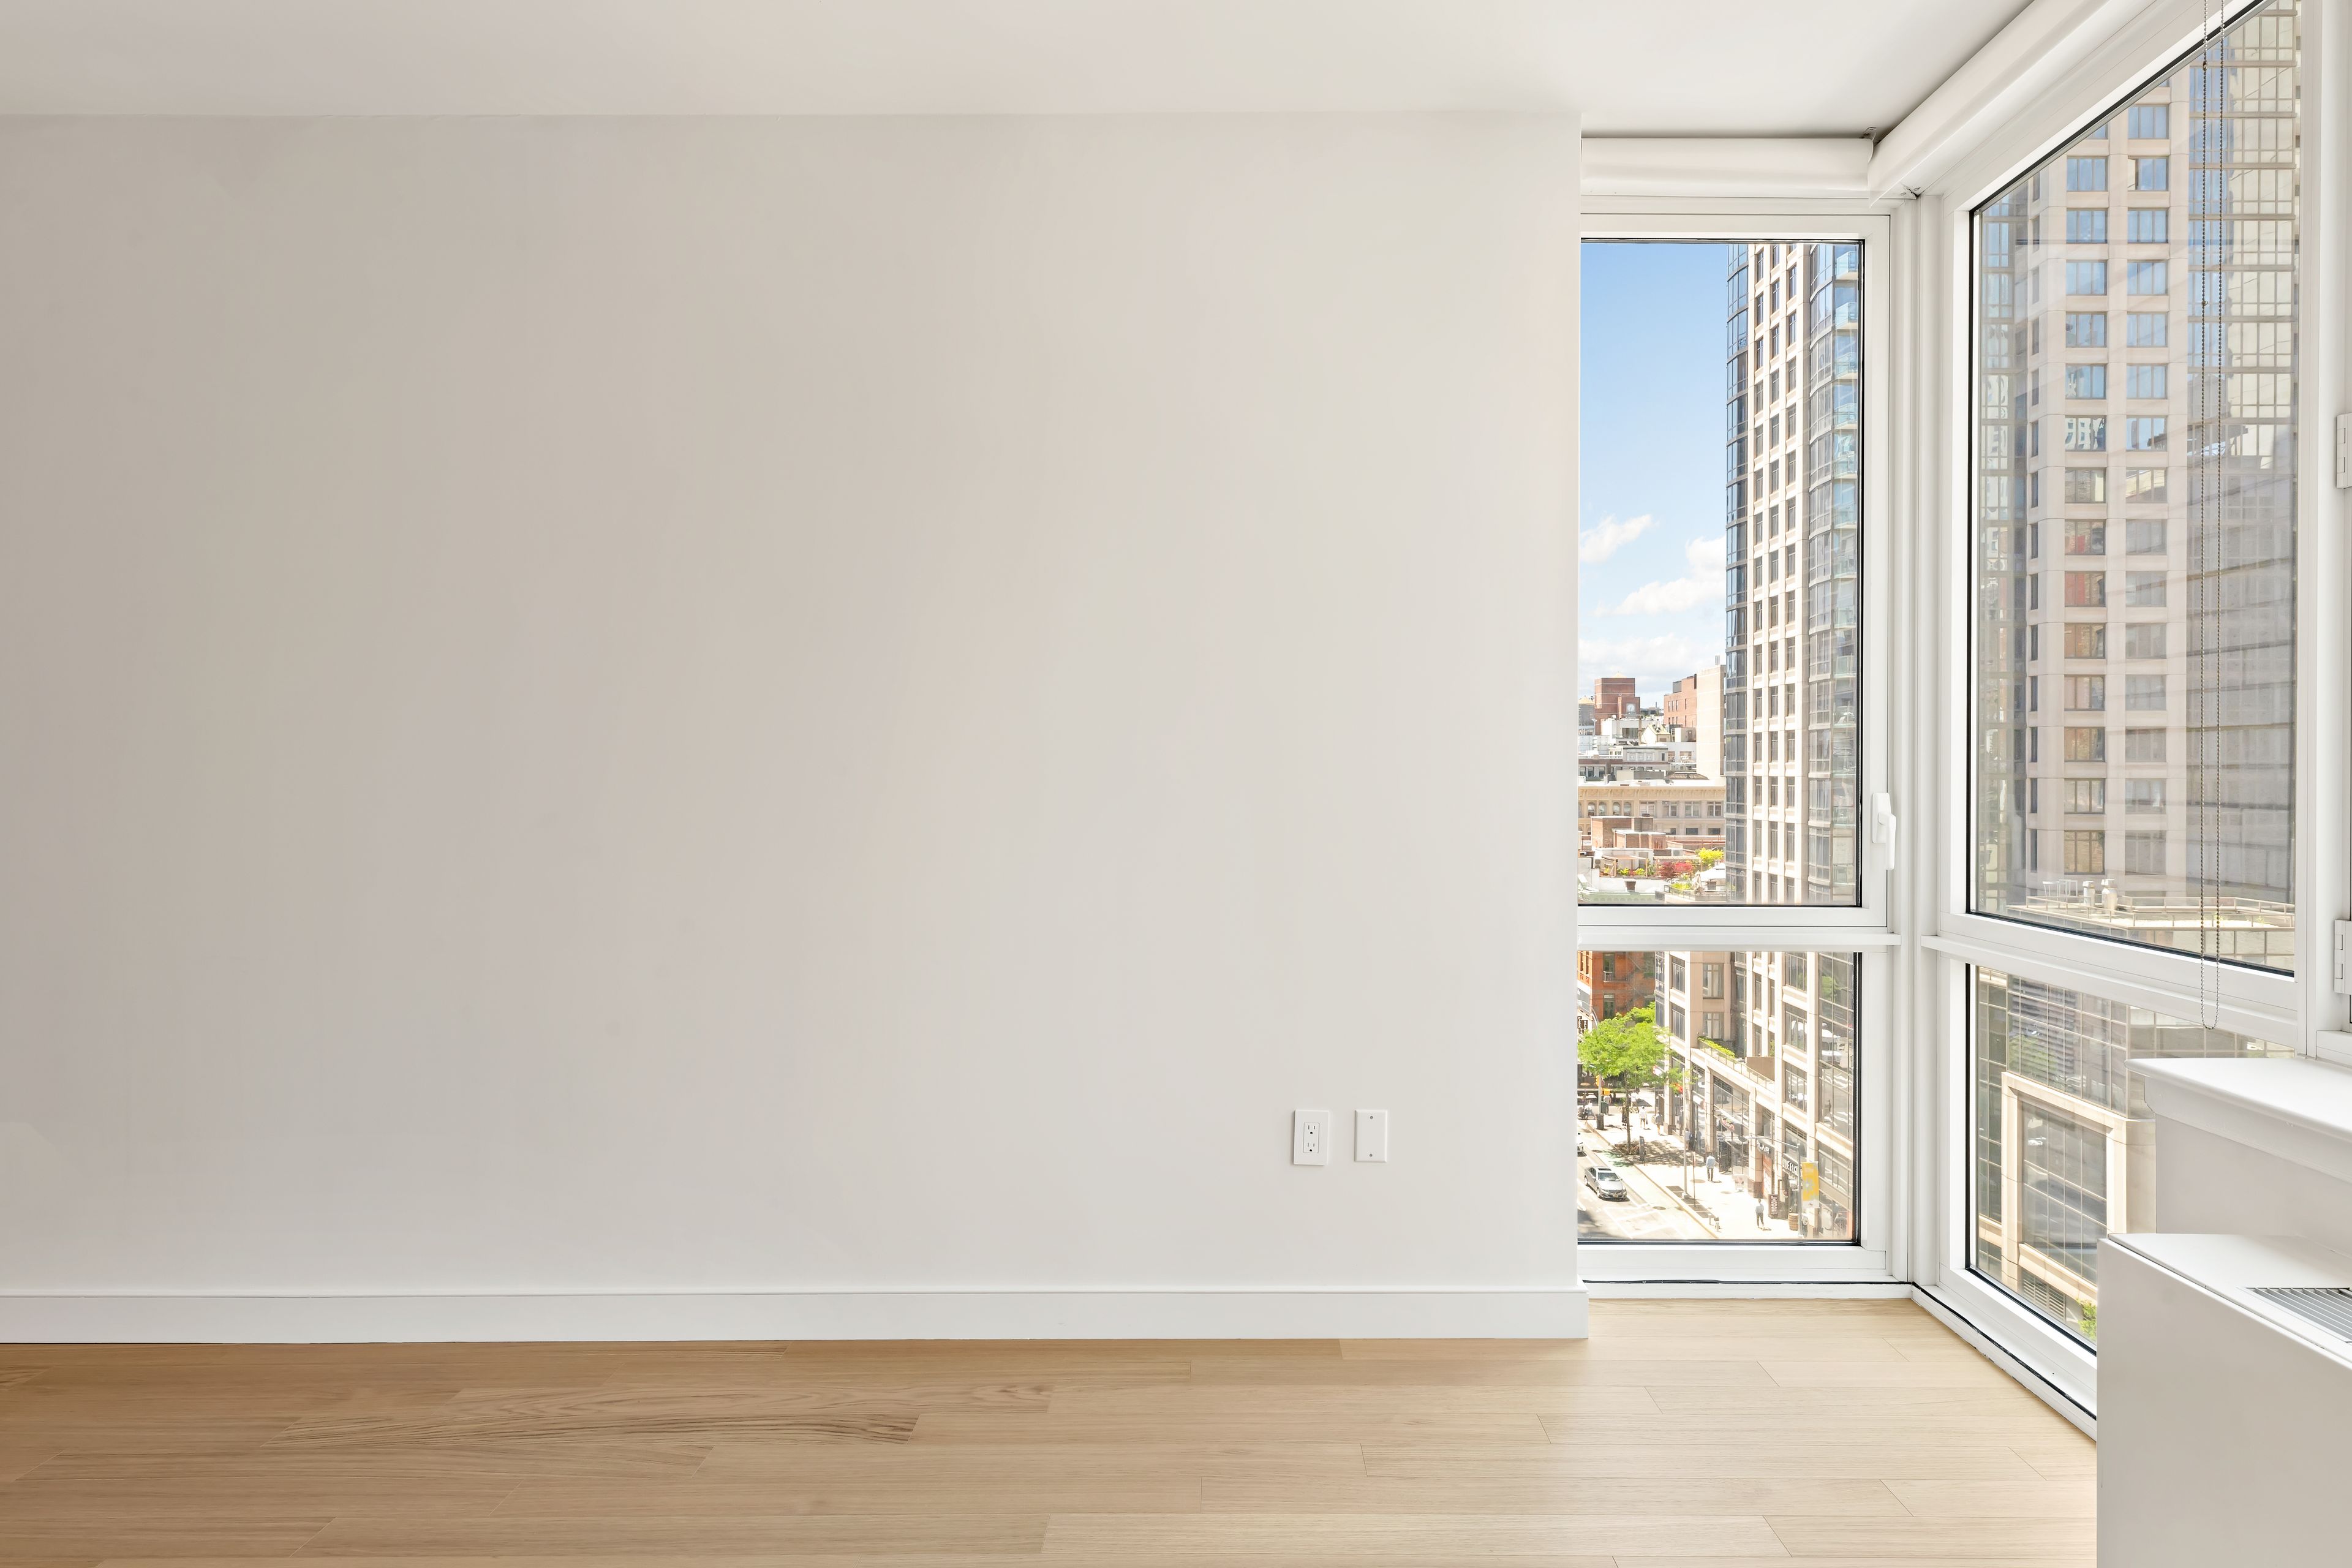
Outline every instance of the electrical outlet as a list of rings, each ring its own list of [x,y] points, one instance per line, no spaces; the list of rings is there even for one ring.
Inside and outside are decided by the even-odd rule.
[[[1360,1163],[1386,1163],[1389,1157],[1389,1112],[1384,1110],[1359,1109],[1356,1112],[1355,1141],[1355,1160]]]
[[[1328,1163],[1331,1121],[1330,1111],[1321,1110],[1298,1110],[1294,1111],[1292,1163],[1298,1165],[1325,1165]]]

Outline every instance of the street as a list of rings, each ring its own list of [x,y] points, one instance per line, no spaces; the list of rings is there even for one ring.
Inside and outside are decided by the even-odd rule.
[[[1751,1242],[1798,1238],[1788,1221],[1769,1218],[1758,1225],[1755,1199],[1739,1184],[1718,1175],[1709,1179],[1703,1167],[1661,1163],[1637,1163],[1619,1152],[1630,1144],[1669,1142],[1639,1107],[1633,1112],[1632,1139],[1628,1139],[1613,1105],[1604,1131],[1596,1132],[1590,1123],[1580,1123],[1578,1171],[1580,1240],[1717,1240]],[[1586,1181],[1585,1173],[1597,1160],[1616,1167],[1631,1194],[1622,1201],[1603,1200]]]

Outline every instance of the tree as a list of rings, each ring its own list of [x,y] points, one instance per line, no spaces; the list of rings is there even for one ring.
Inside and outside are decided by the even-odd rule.
[[[1596,1023],[1578,1039],[1579,1061],[1601,1083],[1618,1079],[1621,1090],[1629,1090],[1633,1082],[1649,1080],[1667,1056],[1668,1037],[1655,1027],[1654,1009],[1646,1005]],[[1621,1108],[1624,1129],[1630,1135],[1630,1093],[1622,1096]]]
[[[1702,869],[1711,868],[1720,864],[1726,856],[1723,850],[1715,848],[1701,848],[1697,854],[1698,864]]]

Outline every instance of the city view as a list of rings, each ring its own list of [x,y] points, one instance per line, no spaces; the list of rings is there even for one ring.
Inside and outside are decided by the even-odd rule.
[[[2298,20],[2292,4],[2263,5],[1976,212],[1971,908],[1996,917],[2261,969],[2291,969]],[[1588,242],[1584,383],[1619,395],[1587,398],[1580,547],[1579,891],[1591,934],[1604,908],[1643,907],[1654,927],[1678,908],[1775,907],[1799,943],[1810,911],[1857,903],[1863,717],[1863,308],[1873,258],[1853,242],[1694,243]],[[1580,1234],[1588,1241],[1853,1241],[1863,955],[1818,942],[1775,952],[1590,948],[1578,955]],[[1981,967],[1970,971],[1973,1265],[2071,1335],[2096,1342],[2098,1239],[2148,1211],[2154,1150],[2135,1059],[2282,1053],[2283,1047],[2194,1020]]]

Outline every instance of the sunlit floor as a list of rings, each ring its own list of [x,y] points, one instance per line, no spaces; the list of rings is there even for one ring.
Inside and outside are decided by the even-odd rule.
[[[959,1568],[1024,1555],[1091,1563],[1448,1564],[1496,1556],[1563,1568],[1717,1568],[1741,1561],[2046,1567],[2093,1563],[2094,1445],[1916,1308],[1885,1302],[1597,1302],[1589,1342],[1058,1342],[0,1348],[0,1559],[491,1558],[783,1559],[793,1563]]]

